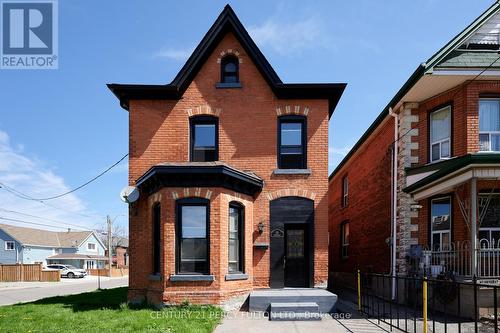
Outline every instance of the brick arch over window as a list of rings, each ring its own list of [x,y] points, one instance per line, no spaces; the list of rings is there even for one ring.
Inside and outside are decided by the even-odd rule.
[[[177,199],[198,197],[199,198],[209,199],[210,200],[213,193],[213,191],[208,189],[196,188],[184,188],[184,189],[177,191],[171,191],[171,195],[172,199],[177,200]]]
[[[308,190],[298,189],[282,189],[275,191],[266,193],[269,200],[272,200],[283,197],[287,197],[291,196],[300,197],[306,198],[314,201],[315,197],[316,197],[316,193]]]
[[[228,55],[230,55],[235,56],[240,64],[244,62],[240,56],[240,52],[236,49],[226,49],[228,50],[222,50],[220,53],[220,55],[217,59],[217,63],[221,63],[223,58]]]
[[[219,117],[222,111],[222,109],[217,107],[212,107],[209,105],[202,105],[191,108],[189,108],[186,110],[188,117],[191,117],[201,115],[209,115],[217,117]]]
[[[310,110],[308,106],[294,105],[295,106],[288,105],[284,105],[286,106],[280,106],[276,107],[276,112],[277,116],[290,115],[301,115],[306,116],[309,114]]]

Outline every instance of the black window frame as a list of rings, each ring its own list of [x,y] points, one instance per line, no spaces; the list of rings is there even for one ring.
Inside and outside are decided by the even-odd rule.
[[[244,244],[245,238],[244,233],[245,235],[245,209],[244,205],[235,201],[229,202],[228,217],[228,274],[244,274],[245,268],[244,262],[245,262]],[[239,253],[238,270],[232,271],[230,270],[229,261],[229,240],[230,242],[229,233],[229,220],[230,212],[231,208],[238,210],[238,237]]]
[[[157,202],[153,205],[152,210],[152,243],[151,241],[152,247],[152,275],[161,274],[161,204]]]
[[[210,200],[201,198],[186,198],[184,199],[180,199],[176,201],[176,226],[175,230],[176,244],[175,248],[176,262],[175,267],[177,275],[210,275]],[[188,271],[182,270],[181,256],[182,236],[182,206],[206,206],[206,256],[205,269],[202,271]]]
[[[218,117],[212,116],[205,115],[201,116],[190,117],[190,162],[203,162],[218,161],[219,155],[219,124]],[[201,160],[195,159],[195,133],[196,133],[195,129],[196,125],[211,125],[215,125],[215,137],[214,156],[214,160]]]
[[[307,169],[307,119],[305,116],[291,115],[287,115],[278,117],[277,140],[277,150],[278,154],[277,163],[279,169]],[[301,146],[287,146],[290,147],[300,147],[302,150],[302,162],[300,167],[290,167],[284,164],[282,160],[282,154],[281,133],[281,128],[284,123],[301,123]]]
[[[220,83],[231,84],[236,84],[240,83],[239,76],[239,60],[237,56],[233,55],[227,55],[221,59],[221,64]],[[236,69],[235,73],[230,75],[225,71],[225,68],[228,63],[232,63],[235,65]],[[228,76],[233,76],[237,77],[235,82],[230,82],[226,80],[227,75]]]

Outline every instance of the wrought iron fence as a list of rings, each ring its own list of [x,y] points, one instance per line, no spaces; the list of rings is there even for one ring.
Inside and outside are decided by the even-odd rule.
[[[429,279],[418,277],[405,277],[376,274],[358,273],[358,309],[368,316],[388,325],[391,330],[398,330],[409,333],[424,332],[456,332],[461,333],[472,332],[476,333],[483,332],[499,333],[498,318],[498,299],[500,286],[480,283],[474,278],[471,283],[442,279]]]
[[[422,252],[422,262],[424,274],[428,276],[435,277],[443,273],[453,273],[454,275],[471,278],[475,275],[478,277],[500,277],[500,244],[496,242],[491,242],[482,238],[479,242],[479,247],[474,251],[471,247],[469,241],[458,242],[452,243],[444,247],[431,250],[425,248]],[[476,255],[477,271],[472,268],[472,255]]]

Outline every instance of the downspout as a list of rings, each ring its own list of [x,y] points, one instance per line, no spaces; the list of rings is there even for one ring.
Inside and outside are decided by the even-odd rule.
[[[391,263],[392,289],[392,299],[395,299],[396,291],[396,261],[397,243],[396,245],[397,237],[397,190],[398,152],[398,122],[399,118],[397,114],[393,110],[391,106],[389,109],[389,115],[394,118],[394,136],[393,151],[393,155],[392,186],[392,239],[391,246],[392,244]]]

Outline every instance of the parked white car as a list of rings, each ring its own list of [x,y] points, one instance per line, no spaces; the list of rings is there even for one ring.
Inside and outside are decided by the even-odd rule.
[[[84,269],[80,269],[75,267],[71,265],[56,264],[52,264],[47,266],[48,269],[55,269],[60,270],[61,276],[61,277],[74,278],[81,278],[86,277],[87,273]]]

